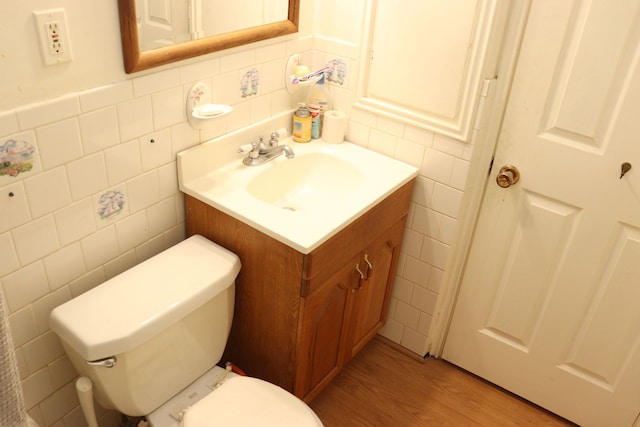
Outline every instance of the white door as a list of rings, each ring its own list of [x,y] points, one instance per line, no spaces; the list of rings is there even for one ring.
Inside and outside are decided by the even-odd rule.
[[[492,170],[442,357],[583,426],[631,426],[640,410],[640,4],[638,0],[533,0]],[[520,181],[507,189],[495,184],[499,169],[505,164],[515,165],[521,173]],[[628,162],[633,167],[621,178],[621,165]]]
[[[189,12],[191,0],[136,0],[136,11],[140,45],[140,49],[144,51],[172,45],[186,41],[191,40],[191,34],[189,24]]]

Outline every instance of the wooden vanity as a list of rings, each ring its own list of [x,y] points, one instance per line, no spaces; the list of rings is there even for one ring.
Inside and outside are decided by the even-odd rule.
[[[355,354],[378,332],[385,322],[414,182],[412,179],[310,253],[304,254],[213,207],[189,195],[185,195],[186,203],[187,235],[200,234],[236,253],[241,259],[242,267],[236,282],[236,300],[233,324],[226,350],[221,362],[231,361],[250,375],[279,385],[307,402],[311,401]]]

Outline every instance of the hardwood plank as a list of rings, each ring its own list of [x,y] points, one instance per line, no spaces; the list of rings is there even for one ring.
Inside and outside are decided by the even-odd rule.
[[[393,348],[380,336],[370,342],[341,372],[310,405],[327,427],[402,426],[519,426],[527,425],[546,426],[573,426],[575,425],[550,413],[441,359],[418,360]]]

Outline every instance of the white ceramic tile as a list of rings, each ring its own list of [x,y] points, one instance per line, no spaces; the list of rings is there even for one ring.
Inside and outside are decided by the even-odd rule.
[[[21,265],[26,265],[55,251],[60,247],[54,221],[52,215],[47,215],[12,230],[12,236]]]
[[[152,131],[153,127],[151,100],[151,96],[146,96],[117,104],[117,114],[121,141],[127,141],[139,137]]]
[[[82,143],[85,154],[91,154],[118,144],[120,140],[117,120],[116,109],[113,105],[106,108],[84,114],[79,117],[79,124]]]
[[[455,241],[458,222],[456,219],[446,216],[442,216],[442,220],[439,231],[437,235],[437,239],[449,245],[453,245]]]
[[[426,147],[430,147],[434,145],[433,144],[435,136],[433,132],[420,128],[413,126],[408,125],[405,127],[404,138],[417,143]]]
[[[404,326],[397,322],[391,319],[387,319],[385,324],[378,333],[388,339],[398,344],[400,344],[404,327]]]
[[[461,158],[463,154],[465,149],[466,143],[462,142],[446,136],[439,134],[435,134],[433,148],[437,150],[451,155],[456,157]]]
[[[136,250],[129,250],[129,251],[104,264],[105,277],[107,280],[114,277],[138,264]]]
[[[283,58],[278,60],[270,61],[264,64],[260,65],[261,74],[260,77],[260,94],[267,94],[279,90],[284,89],[285,85],[283,75],[283,71],[285,66]]]
[[[51,331],[49,331],[37,337],[37,338],[22,346],[22,348],[27,367],[30,373],[34,373],[64,354],[64,351],[57,336]]]
[[[33,218],[37,218],[54,211],[67,205],[71,202],[71,198],[65,167],[59,167],[41,173],[24,181],[26,192],[28,196],[28,200],[31,214]]]
[[[418,176],[416,180],[412,196],[412,202],[421,206],[430,207],[433,194],[435,186],[435,182],[422,176]]]
[[[186,109],[181,87],[178,86],[161,92],[155,93],[152,96],[154,129],[162,129],[177,124],[186,120]]]
[[[79,128],[77,118],[72,118],[45,126],[36,129],[37,142],[40,154],[40,159],[45,170],[59,166],[76,159],[82,156],[82,149],[80,139]]]
[[[176,194],[179,190],[178,183],[177,166],[175,161],[158,168],[158,172],[160,191],[160,197],[163,198]]]
[[[255,55],[256,63],[263,63],[279,59],[280,61],[281,59],[287,57],[286,47],[286,43],[275,43],[270,45],[264,46],[256,50]],[[282,69],[284,69],[284,64],[282,64]]]
[[[23,307],[42,297],[48,293],[49,289],[43,266],[41,262],[36,262],[7,276],[3,277],[2,282],[3,290],[10,313],[14,312]]]
[[[271,94],[271,112],[279,112],[286,111],[291,109],[290,96],[285,89],[281,89],[276,91]]]
[[[427,288],[434,292],[438,294],[440,293],[443,282],[444,276],[444,270],[436,268],[433,268],[430,276],[429,281]]]
[[[104,151],[104,156],[106,164],[109,185],[115,185],[125,181],[138,175],[142,170],[139,145],[138,140],[134,140],[119,145]]]
[[[238,104],[234,105],[234,110],[230,114],[226,116],[228,128],[230,131],[240,129],[247,126],[251,124],[251,105],[249,101],[245,101]]]
[[[346,132],[345,139],[360,146],[367,147],[369,142],[369,137],[371,129],[370,127],[354,121],[350,119],[348,126],[348,131]]]
[[[0,263],[0,277],[18,269],[19,265],[16,252],[13,243],[10,233],[0,234],[0,260],[3,260]]]
[[[438,182],[448,184],[452,175],[455,157],[427,147],[425,154],[421,170],[421,175]]]
[[[54,122],[78,115],[80,111],[79,101],[77,95],[73,94],[38,104],[28,106],[17,110],[17,114],[21,129],[31,129],[45,124]]]
[[[252,123],[263,120],[268,118],[272,115],[271,104],[271,95],[264,95],[250,99],[250,106],[251,110],[250,114]]]
[[[396,150],[394,156],[397,160],[404,162],[413,166],[417,168],[421,167],[423,161],[425,150],[424,146],[406,139],[397,139]]]
[[[9,316],[9,323],[13,340],[14,347],[19,347],[38,336],[38,330],[36,326],[35,318],[31,306],[27,306],[19,310],[18,310]]]
[[[396,143],[397,137],[394,136],[376,129],[372,129],[370,133],[369,144],[369,148],[372,150],[390,157],[394,157],[393,156],[396,150]]]
[[[172,151],[171,136],[171,132],[169,128],[163,130],[154,132],[139,139],[140,157],[143,171],[148,171],[171,162],[172,158],[171,151]]]
[[[169,70],[148,74],[144,76],[135,78],[133,80],[134,97],[139,97],[171,88],[174,88],[180,85],[180,73],[179,69],[175,68]]]
[[[396,137],[403,137],[405,132],[405,125],[402,123],[395,120],[390,119],[383,116],[378,116],[377,122],[375,128],[380,131],[385,133],[390,134]]]
[[[425,236],[436,236],[438,235],[442,220],[442,215],[436,211],[417,205],[414,211],[411,223],[411,229]]]
[[[199,143],[199,132],[191,127],[187,122],[170,127],[171,129],[172,153],[172,159],[175,159],[177,153],[192,147]]]
[[[170,197],[147,208],[147,213],[149,232],[149,236],[156,236],[170,229],[176,225],[177,221],[175,202],[174,197]]]
[[[76,242],[44,258],[44,264],[49,283],[51,289],[56,289],[65,284],[79,277],[86,272],[80,243]]]
[[[57,390],[50,396],[41,402],[40,406],[46,425],[50,425],[61,418],[67,413],[77,406],[78,402],[74,383],[70,383],[65,386]]]
[[[239,76],[238,72],[234,71],[214,76],[212,80],[213,83],[211,89],[212,103],[219,104],[226,104],[234,106],[240,101]]]
[[[427,287],[430,275],[432,268],[429,264],[413,257],[407,256],[402,276],[408,280],[419,285],[423,287]]]
[[[425,237],[423,244],[423,249],[420,258],[423,261],[437,268],[444,269],[447,263],[451,250],[450,246],[429,237]],[[428,283],[424,283],[425,288]]]
[[[48,367],[53,386],[57,389],[76,378],[77,374],[68,357],[62,356],[50,364]]]
[[[124,81],[109,85],[96,88],[79,94],[80,104],[82,108],[82,111],[87,112],[111,106],[130,99],[133,97],[133,92],[131,80],[124,80]]]
[[[210,78],[211,76],[220,72],[220,58],[214,58],[182,66],[180,69],[180,78],[182,83],[191,85],[196,82]]]
[[[255,50],[252,49],[227,55],[221,57],[221,72],[225,73],[230,71],[242,69],[254,65],[255,63]]]
[[[416,308],[420,311],[424,313],[433,314],[436,305],[437,299],[437,294],[425,288],[419,287],[415,287],[411,300],[411,306]],[[417,322],[414,328],[418,329],[417,328]]]
[[[149,238],[149,227],[145,211],[139,211],[116,223],[115,225],[119,246],[121,252],[128,251],[141,244]]]
[[[146,241],[140,245],[136,247],[135,252],[136,257],[136,261],[139,263],[144,261],[167,249],[165,242],[164,233],[157,236],[151,238]]]
[[[82,238],[88,235],[96,230],[95,215],[93,206],[90,199],[85,199],[74,203],[58,211],[54,214],[55,221],[61,246],[65,246]]]
[[[102,152],[84,157],[67,165],[67,171],[71,193],[73,200],[78,200],[93,194],[108,187],[106,168],[104,157]]]
[[[376,126],[377,122],[377,116],[373,113],[364,110],[354,109],[351,116],[351,120],[365,126],[372,128]]]
[[[396,277],[393,287],[392,296],[397,300],[408,304],[411,300],[411,298],[415,285],[411,282],[401,277]]]
[[[76,297],[102,283],[106,280],[106,277],[101,263],[100,266],[96,268],[75,280],[68,285],[71,290],[72,297]]]
[[[47,369],[43,369],[29,376],[22,381],[23,395],[26,409],[30,409],[36,405],[48,396],[54,391],[49,374]]]
[[[178,223],[183,223],[186,221],[185,214],[185,201],[183,193],[179,193],[175,196],[177,216]]]
[[[398,322],[413,329],[417,328],[420,315],[420,312],[415,308],[401,301],[397,301],[396,307],[393,319]]]
[[[421,314],[417,330],[417,332],[423,335],[428,336],[429,336],[430,329],[433,318],[432,315],[430,315],[426,313],[421,313]]]
[[[15,133],[19,131],[19,127],[17,115],[15,111],[11,110],[10,111],[0,112],[0,136],[4,136],[9,135]]]
[[[454,218],[458,217],[463,195],[462,191],[443,185],[437,183],[434,187],[433,195],[431,204],[433,209],[444,214]]]
[[[469,161],[461,159],[456,159],[454,165],[450,182],[450,185],[455,188],[460,190],[464,190],[466,183],[470,165]]]
[[[425,350],[427,342],[427,337],[409,328],[405,328],[402,339],[400,344],[408,349],[421,356],[424,356],[426,352]]]
[[[418,258],[421,250],[422,244],[423,235],[415,231],[405,227],[405,229],[402,247],[402,252],[414,257]]]
[[[25,379],[28,375],[27,374],[26,362],[24,361],[24,357],[23,357],[21,348],[16,348],[15,351],[16,360],[19,372],[20,378],[21,380]]]
[[[156,169],[138,176],[126,182],[127,193],[129,206],[129,211],[132,213],[146,208],[159,201],[159,178]]]
[[[97,267],[114,258],[119,254],[117,239],[114,226],[112,225],[95,232],[81,241],[85,262],[88,270],[92,270]]]
[[[179,223],[177,226],[168,231],[163,235],[165,249],[170,247],[173,246],[182,241],[186,238],[186,231],[184,223]]]
[[[52,292],[36,301],[32,305],[38,329],[41,333],[49,330],[49,319],[51,311],[56,307],[66,302],[71,299],[70,291],[68,287],[64,286]]]

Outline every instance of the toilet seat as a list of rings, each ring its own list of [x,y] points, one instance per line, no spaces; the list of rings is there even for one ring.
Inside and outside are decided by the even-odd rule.
[[[212,427],[216,426],[235,427],[286,427],[290,426],[305,427],[322,427],[322,423],[312,410],[302,401],[282,388],[259,379],[241,376],[235,376],[228,379],[218,388],[188,409],[184,414],[182,422],[182,427]]]

